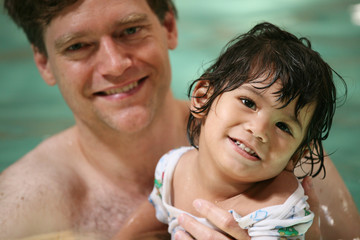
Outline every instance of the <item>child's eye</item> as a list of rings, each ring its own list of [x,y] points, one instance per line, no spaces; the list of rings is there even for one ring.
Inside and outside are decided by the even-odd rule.
[[[292,135],[292,133],[290,129],[287,124],[286,124],[282,122],[278,122],[277,124],[276,122],[276,126],[281,130],[291,135]]]
[[[247,107],[254,110],[256,109],[256,105],[255,102],[251,101],[253,100],[243,98],[241,99],[240,99],[243,104]]]

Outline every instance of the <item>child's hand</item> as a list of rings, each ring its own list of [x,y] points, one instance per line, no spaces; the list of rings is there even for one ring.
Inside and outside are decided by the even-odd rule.
[[[194,206],[201,215],[209,220],[213,224],[226,233],[226,235],[208,227],[204,225],[192,218],[186,214],[180,215],[179,219],[179,223],[186,231],[192,235],[192,238],[184,232],[177,232],[174,239],[192,239],[194,238],[199,240],[204,239],[217,239],[215,240],[236,239],[245,240],[250,239],[246,231],[240,228],[237,223],[229,212],[220,208],[213,204],[207,201],[198,199],[194,201]]]

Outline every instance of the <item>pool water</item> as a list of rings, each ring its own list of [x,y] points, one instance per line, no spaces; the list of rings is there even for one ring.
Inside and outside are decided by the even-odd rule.
[[[287,29],[297,35],[309,37],[314,47],[333,68],[345,78],[349,88],[347,103],[337,110],[330,138],[324,142],[327,152],[332,153],[331,157],[345,181],[359,209],[360,209],[360,177],[359,173],[360,165],[360,65],[360,35],[359,16],[355,14],[356,1],[350,0],[298,0],[294,1],[276,0],[254,0],[250,1],[240,0],[223,0],[219,1],[197,0],[175,0],[179,11],[178,27],[179,31],[179,47],[170,53],[173,67],[173,78],[172,87],[177,98],[186,98],[186,92],[189,82],[197,77],[212,59],[216,58],[224,44],[237,34],[248,31],[254,24],[264,21],[269,21]],[[47,86],[40,77],[33,61],[30,47],[23,33],[1,12],[0,19],[0,172],[29,151],[45,138],[72,125],[74,121],[57,88]]]

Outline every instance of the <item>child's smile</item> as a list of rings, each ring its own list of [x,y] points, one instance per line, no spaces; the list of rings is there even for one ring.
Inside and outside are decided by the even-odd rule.
[[[240,150],[241,154],[244,150],[246,152],[245,156],[248,157],[252,157],[250,158],[254,157],[255,159],[253,160],[261,160],[259,156],[256,153],[256,152],[249,147],[247,146],[242,142],[236,139],[229,137],[230,140],[239,148],[240,148],[241,152]],[[251,156],[248,156],[249,155]]]

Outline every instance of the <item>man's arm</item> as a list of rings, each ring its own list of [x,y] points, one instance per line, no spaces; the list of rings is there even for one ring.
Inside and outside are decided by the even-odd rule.
[[[170,239],[170,236],[167,231],[167,225],[161,222],[156,219],[155,210],[152,204],[148,201],[144,201],[128,219],[126,223],[115,237],[113,240],[120,239],[118,240],[123,240],[152,239]]]
[[[60,186],[50,179],[49,175],[52,175],[51,170],[40,164],[36,164],[30,160],[26,159],[22,159],[10,167],[0,174],[0,239],[8,239],[21,238],[44,233],[51,231],[56,232],[69,228],[67,216],[70,216],[69,210],[66,206],[66,194],[61,190]]]
[[[319,199],[319,204],[320,228],[323,239],[331,240],[344,239],[353,239],[360,238],[360,217],[358,209],[342,178],[330,158],[328,157],[324,160],[326,171],[326,175],[325,179],[321,179],[321,177],[317,177],[313,179],[313,183],[315,191]],[[312,204],[310,209],[313,209]]]

